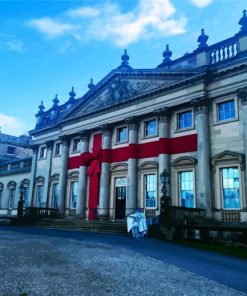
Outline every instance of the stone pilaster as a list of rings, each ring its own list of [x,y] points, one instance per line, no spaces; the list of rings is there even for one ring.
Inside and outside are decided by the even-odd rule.
[[[85,166],[80,166],[79,169],[78,188],[78,197],[76,211],[76,215],[82,216],[82,218],[85,218],[86,203],[87,187],[87,167]],[[89,150],[89,142],[88,138],[85,133],[82,133],[81,136],[81,147],[80,152],[83,153],[88,152]]]
[[[64,136],[62,137],[61,138],[62,143],[61,163],[60,177],[59,182],[59,190],[60,196],[59,194],[58,204],[59,214],[62,216],[66,215],[65,214],[66,195],[67,187],[67,175],[69,151],[69,147],[70,139],[68,136]]]
[[[39,149],[38,145],[34,145],[32,148],[33,152],[32,162],[31,173],[30,185],[29,189],[28,198],[28,205],[25,205],[29,207],[30,206],[34,207],[35,205],[35,201],[34,192],[35,186],[36,170],[37,166],[38,150]]]
[[[44,186],[44,196],[46,199],[46,207],[48,207],[49,203],[49,190],[51,169],[52,161],[52,156],[54,141],[49,141],[45,143],[47,148],[47,155],[46,162],[47,166],[46,167],[46,171],[44,175],[45,179]]]
[[[244,146],[245,162],[245,172],[244,183],[247,184],[247,175],[246,171],[247,167],[247,89],[246,89],[238,92],[238,98],[240,99],[242,107],[242,111],[243,129]],[[245,185],[244,187],[245,192],[245,196],[247,199],[247,189]],[[247,202],[247,200],[246,199],[244,202],[245,206]]]
[[[212,200],[211,185],[210,162],[210,147],[209,124],[209,112],[207,104],[205,100],[197,100],[192,102],[194,106],[195,113],[196,117],[196,122],[198,138],[197,149],[198,149],[197,154],[198,159],[197,180],[197,207],[202,208],[206,210],[206,216],[211,219],[212,215]]]
[[[137,205],[137,189],[138,185],[137,178],[137,159],[135,158],[131,158],[129,159],[128,160],[128,168],[127,189],[126,210],[126,216],[135,212]],[[129,121],[129,142],[130,146],[133,144],[137,144],[138,142],[138,126],[135,120],[133,119]]]
[[[159,126],[158,124],[159,132],[159,138],[162,139],[168,139],[170,136],[170,112],[168,109],[164,109],[160,111],[159,111],[158,115],[159,121]],[[167,172],[170,173],[170,154],[160,153],[159,156],[159,166],[158,185],[159,183],[158,190],[158,197],[162,197],[163,195],[161,191],[163,185],[159,181],[159,177],[162,172],[163,172],[165,168]],[[167,192],[167,196],[170,196],[170,183],[166,185]]]
[[[110,196],[110,163],[108,162],[102,162],[101,169],[100,182],[99,203],[99,213],[100,218],[108,218],[109,214]],[[105,149],[110,149],[111,147],[111,133],[108,127],[107,127],[103,129],[103,137],[102,148]]]

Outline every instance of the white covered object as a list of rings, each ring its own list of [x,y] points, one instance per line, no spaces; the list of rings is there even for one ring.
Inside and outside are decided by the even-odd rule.
[[[140,236],[142,236],[146,234],[147,232],[147,227],[146,218],[144,213],[141,213],[137,212],[137,213],[129,215],[127,218],[127,228],[128,232],[135,228],[138,228],[138,232],[140,233]],[[136,237],[136,231],[133,231],[133,236]]]

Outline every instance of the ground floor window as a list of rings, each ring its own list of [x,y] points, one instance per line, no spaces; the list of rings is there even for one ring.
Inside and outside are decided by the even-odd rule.
[[[221,191],[223,204],[223,208],[226,209],[240,209],[240,186],[239,175],[239,171],[237,167],[227,167],[220,169],[221,173]]]
[[[2,207],[2,192],[3,192],[0,187],[0,210]]]
[[[71,183],[70,198],[70,209],[76,209],[77,202],[78,186],[78,182],[76,181],[72,182]]]
[[[180,172],[179,173],[179,195],[180,205],[184,207],[193,208],[195,207],[195,203],[194,184],[194,176],[193,171],[182,171]]]
[[[157,206],[157,178],[156,174],[146,174],[148,175],[144,175],[145,185],[145,207],[148,208],[156,208]]]
[[[9,189],[9,203],[8,208],[10,209],[14,208],[14,204],[15,190],[13,189]]]
[[[24,187],[23,196],[24,203],[24,207],[27,207],[28,205],[28,198],[29,188],[28,187]]]
[[[38,185],[37,187],[37,191],[36,195],[37,199],[37,207],[45,207],[46,205],[44,198],[44,185]]]
[[[58,186],[60,185],[58,183],[54,183],[52,189],[52,202],[51,206],[54,208],[57,208],[58,206],[58,202],[59,190],[58,192],[59,188]]]

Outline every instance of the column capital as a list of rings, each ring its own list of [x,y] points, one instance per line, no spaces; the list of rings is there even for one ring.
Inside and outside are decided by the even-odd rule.
[[[53,147],[54,141],[52,140],[48,140],[50,141],[46,141],[45,143],[47,147],[47,149],[52,149]]]
[[[79,132],[78,133],[79,137],[80,135],[80,140],[83,142],[89,142],[89,132],[87,130],[83,130]]]
[[[240,89],[238,90],[237,91],[237,96],[240,100],[242,105],[247,105],[247,89]]]
[[[68,135],[63,135],[59,137],[60,142],[61,140],[62,145],[69,145],[71,137]]]
[[[128,124],[129,130],[137,130],[138,126],[138,122],[136,117],[133,116],[125,119],[125,123]]]
[[[109,124],[105,124],[103,125],[102,125],[99,127],[102,132],[103,136],[110,136],[111,134],[111,126]]]
[[[32,150],[34,154],[37,154],[38,153],[39,145],[37,144],[33,144],[31,147]]]
[[[166,117],[168,118],[171,114],[171,109],[166,107],[163,108],[154,110],[154,111],[153,113],[159,117],[159,119]]]
[[[194,108],[196,114],[203,113],[208,113],[208,102],[209,104],[207,97],[205,97],[203,98],[195,99],[191,100],[191,104]]]

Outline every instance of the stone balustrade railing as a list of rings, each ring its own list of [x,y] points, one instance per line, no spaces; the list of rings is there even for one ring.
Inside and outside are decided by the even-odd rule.
[[[22,159],[13,161],[6,163],[0,165],[0,176],[24,172],[28,172],[31,171],[32,162],[32,158],[25,158],[27,159]]]

